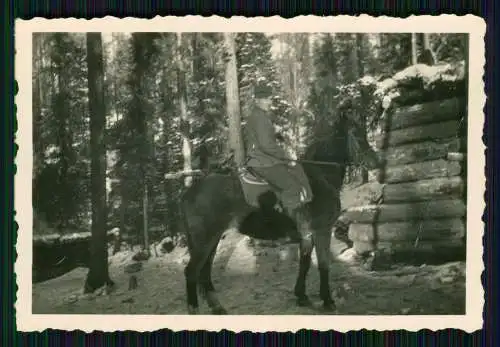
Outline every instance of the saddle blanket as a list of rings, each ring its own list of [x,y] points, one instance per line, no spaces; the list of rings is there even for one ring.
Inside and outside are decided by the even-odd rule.
[[[265,194],[273,192],[278,200],[275,203],[275,209],[281,209],[278,199],[281,200],[280,193],[274,188],[264,179],[255,175],[245,168],[242,169],[241,168],[238,175],[241,184],[244,195],[246,201],[250,206],[258,208],[260,206],[259,201],[264,195],[264,193],[268,198],[270,194]],[[307,193],[307,192],[304,188],[301,194],[301,201],[305,202],[309,202],[311,198]]]
[[[273,191],[268,182],[263,179],[256,176],[252,174],[249,170],[245,169],[240,169],[238,176],[240,181],[245,198],[246,201],[250,206],[258,208],[259,206],[259,197],[268,192]]]

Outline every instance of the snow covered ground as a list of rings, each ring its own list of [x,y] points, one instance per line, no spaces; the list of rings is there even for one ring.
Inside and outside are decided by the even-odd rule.
[[[110,273],[117,286],[109,293],[100,292],[90,295],[81,294],[87,270],[80,268],[58,278],[33,285],[33,313],[88,314],[186,314],[185,287],[183,268],[189,258],[186,248],[176,248],[173,252],[152,258],[144,263],[141,271],[134,274],[138,280],[138,287],[133,290],[128,290],[130,274],[124,272],[125,266],[133,261],[131,251],[123,251],[110,257]],[[398,266],[386,271],[368,272],[357,266],[350,266],[339,261],[331,261],[331,287],[338,306],[337,314],[343,315],[434,314],[465,314],[465,262],[451,263],[438,266]],[[213,280],[220,299],[231,314],[278,314],[294,315],[323,314],[319,297],[319,277],[315,265],[310,269],[307,285],[308,293],[315,305],[309,308],[296,306],[293,289],[299,265],[289,248],[280,247],[250,246],[247,238],[229,230],[219,246],[213,270]],[[210,314],[208,308],[201,299],[201,314]],[[334,242],[331,247],[338,250],[340,246]]]

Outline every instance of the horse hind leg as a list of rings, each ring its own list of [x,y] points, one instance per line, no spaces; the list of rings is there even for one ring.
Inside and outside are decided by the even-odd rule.
[[[219,315],[223,314],[227,314],[227,312],[218,299],[215,290],[212,280],[211,276],[211,272],[214,258],[216,253],[218,242],[217,243],[210,253],[206,261],[201,270],[200,275],[200,281],[201,289],[205,298],[205,299],[213,314],[217,314]]]
[[[330,256],[330,251],[331,233],[327,230],[324,230],[316,232],[316,253],[317,257],[319,274],[320,278],[320,297],[323,301],[323,305],[324,309],[330,311],[334,311],[336,307],[333,299],[331,293],[329,280]]]
[[[197,291],[197,285],[199,274],[200,264],[203,258],[203,253],[198,249],[193,246],[188,233],[188,247],[190,255],[189,261],[184,270],[184,272],[186,283],[187,305],[189,314],[198,314],[199,310],[198,296]]]
[[[197,295],[198,287],[198,283],[200,272],[209,255],[209,253],[203,245],[202,240],[206,238],[206,231],[203,225],[202,219],[194,223],[194,218],[191,218],[191,226],[186,222],[187,241],[190,257],[189,261],[184,270],[184,272],[186,283],[186,288],[188,312],[190,314],[198,314],[199,310],[198,293]]]

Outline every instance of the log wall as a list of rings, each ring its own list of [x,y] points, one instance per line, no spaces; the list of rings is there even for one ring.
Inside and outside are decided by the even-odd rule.
[[[370,173],[371,178],[381,183],[381,198],[378,204],[352,207],[347,210],[347,216],[351,222],[349,230],[349,237],[354,244],[355,249],[370,250],[366,245],[371,245],[372,249],[387,249],[391,251],[424,251],[439,252],[443,249],[452,247],[463,249],[466,229],[466,203],[464,199],[466,192],[466,142],[464,127],[466,116],[466,98],[452,97],[424,103],[394,107],[386,121],[385,132],[374,136],[375,147],[381,152],[385,164],[382,169]]]

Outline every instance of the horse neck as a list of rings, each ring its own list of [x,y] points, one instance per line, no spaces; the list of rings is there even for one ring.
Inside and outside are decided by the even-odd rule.
[[[348,162],[347,145],[347,133],[341,123],[336,132],[334,130],[331,140],[326,140],[322,143],[316,143],[309,147],[304,155],[304,159],[314,161],[320,161],[334,164],[332,165],[321,165],[311,164],[309,170],[312,175],[319,174],[331,185],[339,189],[343,183]],[[322,138],[319,136],[315,138]]]

